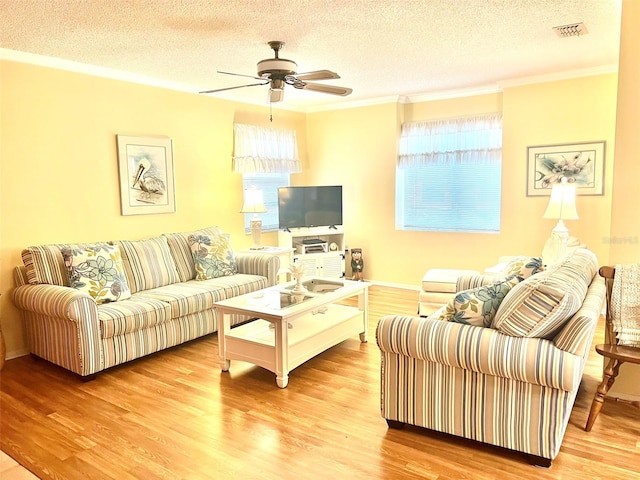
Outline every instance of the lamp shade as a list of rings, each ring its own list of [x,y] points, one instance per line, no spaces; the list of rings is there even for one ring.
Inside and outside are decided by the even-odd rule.
[[[578,220],[578,216],[576,206],[576,188],[574,184],[567,183],[566,177],[563,177],[561,183],[557,183],[553,185],[548,205],[546,210],[543,215],[543,218],[551,219],[570,220]]]
[[[262,213],[266,212],[266,209],[264,203],[262,190],[254,188],[250,188],[244,190],[244,201],[241,209],[241,213]]]

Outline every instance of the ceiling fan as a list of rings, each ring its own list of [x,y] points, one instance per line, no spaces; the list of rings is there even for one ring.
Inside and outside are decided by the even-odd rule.
[[[275,58],[260,60],[257,65],[257,76],[218,71],[218,73],[251,78],[262,82],[231,87],[202,91],[198,93],[205,94],[254,86],[269,85],[269,92],[268,99],[270,103],[283,101],[284,84],[292,85],[294,88],[314,91],[336,95],[345,96],[351,94],[353,89],[310,82],[310,80],[327,80],[340,78],[337,73],[327,70],[320,70],[297,74],[297,63],[287,59],[279,58],[279,51],[284,47],[285,43],[281,41],[271,41],[267,43],[275,53]]]

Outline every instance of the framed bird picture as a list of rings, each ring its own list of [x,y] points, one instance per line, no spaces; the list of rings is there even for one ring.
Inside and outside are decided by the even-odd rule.
[[[527,170],[527,196],[550,196],[553,184],[562,182],[562,178],[566,178],[568,182],[574,184],[578,195],[604,195],[605,141],[574,144],[570,144],[539,146],[528,147]]]
[[[172,140],[164,136],[137,136],[117,135],[117,143],[119,167],[121,202],[122,215],[154,214],[175,212],[175,193],[173,163]]]

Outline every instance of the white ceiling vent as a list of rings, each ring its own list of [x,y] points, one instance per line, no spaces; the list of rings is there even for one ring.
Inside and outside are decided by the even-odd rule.
[[[581,23],[577,23],[561,26],[553,27],[559,37],[565,37],[578,36],[583,35],[588,33],[584,23],[580,22]]]

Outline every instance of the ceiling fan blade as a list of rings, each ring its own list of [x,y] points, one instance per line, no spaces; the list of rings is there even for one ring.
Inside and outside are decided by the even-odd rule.
[[[217,71],[217,73],[228,75],[244,77],[248,78],[252,78],[258,80],[268,79],[271,75],[268,73],[266,73],[259,77],[252,75],[239,74],[235,73],[221,71]]]
[[[284,97],[284,89],[276,89],[270,88],[269,91],[269,103],[274,103],[282,101]]]
[[[336,95],[344,96],[348,95],[352,93],[352,89],[348,88],[321,84],[317,83],[301,82],[294,85],[295,88],[309,90]]]
[[[248,87],[266,85],[270,83],[268,82],[263,82],[265,83],[260,83],[250,84],[232,87],[202,91],[198,92],[201,94],[206,94],[218,92],[235,89]]]
[[[293,75],[297,79],[306,81],[309,80],[321,80],[338,79],[341,77],[337,73],[327,70],[317,70],[319,71],[314,71],[303,73]]]

